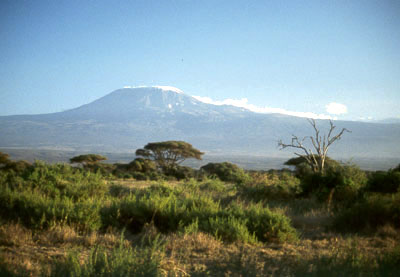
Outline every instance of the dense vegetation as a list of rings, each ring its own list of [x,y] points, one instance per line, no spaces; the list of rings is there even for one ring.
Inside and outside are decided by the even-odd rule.
[[[70,161],[82,163],[82,167],[65,164],[47,164],[38,161],[33,164],[11,161],[7,155],[1,153],[0,168],[0,274],[22,276],[30,274],[49,276],[105,276],[216,275],[324,275],[338,271],[346,275],[397,275],[400,271],[400,247],[398,243],[400,224],[400,167],[384,172],[365,172],[353,165],[344,165],[327,158],[324,172],[317,172],[310,169],[308,164],[300,159],[288,161],[294,170],[248,172],[230,163],[213,163],[196,170],[178,165],[163,167],[149,159],[139,158],[128,164],[105,164],[99,162],[106,157],[91,155],[80,156]],[[307,243],[316,230],[336,242],[341,248],[330,248],[329,254],[304,255],[296,256],[287,253],[294,250],[310,247]],[[42,249],[43,245],[69,250],[58,255],[31,258],[29,267],[23,255],[12,256],[27,249]],[[371,252],[369,243],[363,248],[364,238],[377,238],[383,239],[385,246],[379,247],[380,251]],[[283,267],[272,266],[275,260],[265,253],[276,247],[290,251],[276,259]],[[194,259],[203,259],[202,266],[193,266],[192,254]],[[320,220],[316,225],[310,222],[309,217]]]

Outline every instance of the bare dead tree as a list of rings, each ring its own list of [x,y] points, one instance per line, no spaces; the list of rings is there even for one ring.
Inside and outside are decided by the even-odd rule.
[[[302,150],[305,154],[300,154],[295,152],[294,154],[305,159],[306,162],[310,165],[314,172],[323,172],[327,155],[328,150],[331,145],[336,141],[340,140],[344,132],[351,132],[345,128],[335,135],[333,133],[336,127],[330,119],[330,128],[328,134],[321,135],[320,131],[317,127],[314,119],[307,119],[312,126],[314,130],[314,136],[307,136],[301,139],[294,135],[292,135],[291,143],[287,144],[283,143],[281,139],[278,144],[281,150],[287,148],[294,148]],[[307,147],[304,143],[310,140],[312,147]]]

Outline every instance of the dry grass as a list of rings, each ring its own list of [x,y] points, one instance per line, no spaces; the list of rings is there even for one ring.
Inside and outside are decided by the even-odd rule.
[[[7,223],[1,226],[0,227],[0,246],[20,246],[33,244],[33,240],[32,231],[31,231],[20,224],[18,223]]]
[[[166,276],[274,276],[323,275],[327,273],[320,268],[330,270],[332,275],[337,270],[349,267],[359,269],[361,275],[367,275],[378,267],[379,257],[399,246],[400,236],[399,231],[390,225],[383,226],[374,234],[367,236],[345,235],[330,232],[328,227],[332,219],[332,214],[328,212],[325,206],[318,203],[313,199],[296,199],[286,203],[274,203],[273,208],[289,216],[293,225],[301,234],[300,240],[295,243],[276,244],[271,243],[252,245],[240,243],[224,243],[210,235],[200,232],[192,234],[171,233],[167,235],[159,233],[153,224],[146,224],[140,234],[133,235],[127,232],[124,233],[124,244],[140,247],[144,240],[151,241],[157,238],[163,239],[165,248],[161,264],[161,273]],[[112,229],[102,232],[79,233],[73,226],[59,225],[45,231],[32,231],[17,223],[7,223],[0,226],[0,273],[21,276],[47,276],[51,274],[51,268],[55,261],[62,259],[72,250],[77,250],[85,256],[93,247],[102,246],[110,249],[120,244],[122,231]],[[132,188],[146,187],[155,183],[144,181],[119,180],[117,184]]]
[[[367,237],[355,236],[343,236],[328,232],[320,232],[319,236],[313,237],[304,237],[296,243],[288,244],[264,244],[252,245],[239,243],[231,244],[224,243],[207,234],[202,233],[161,235],[165,243],[165,254],[161,264],[162,271],[165,276],[281,276],[294,276],[297,272],[310,273],[325,260],[346,264],[348,258],[363,262],[362,266],[375,268],[378,256],[392,249],[398,244],[397,239],[391,237],[394,231],[390,226],[381,231],[385,236],[379,235]],[[0,227],[0,241],[10,241],[1,245],[0,259],[9,272],[19,276],[35,276],[50,274],[53,261],[64,258],[69,251],[78,249],[82,253],[88,252],[94,246],[100,245],[110,248],[115,247],[120,242],[121,234],[113,230],[104,233],[93,233],[82,235],[76,232],[73,228],[65,226],[59,226],[47,231],[34,234],[19,224],[6,224]],[[144,236],[149,240],[160,235],[150,223],[139,235],[126,234],[124,243],[131,245],[139,245]]]

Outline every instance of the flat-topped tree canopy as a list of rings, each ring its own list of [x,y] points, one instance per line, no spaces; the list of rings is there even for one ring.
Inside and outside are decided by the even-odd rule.
[[[6,153],[0,152],[0,164],[6,164],[10,163],[9,155]]]
[[[204,153],[195,148],[190,144],[186,142],[182,141],[166,141],[160,142],[148,143],[143,149],[139,149],[136,151],[136,155],[139,156],[154,160],[158,165],[160,167],[164,169],[173,167],[181,163],[185,160],[189,158],[193,158],[201,160],[201,157]]]
[[[70,159],[70,162],[73,163],[92,164],[105,160],[107,160],[107,158],[101,155],[97,154],[86,154],[82,155],[76,156]]]

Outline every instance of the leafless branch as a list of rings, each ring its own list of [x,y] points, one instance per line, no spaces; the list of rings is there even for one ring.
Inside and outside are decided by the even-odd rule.
[[[281,149],[289,148],[293,148],[300,149],[304,151],[305,155],[294,153],[296,155],[305,159],[309,163],[311,167],[320,172],[324,170],[324,165],[329,147],[336,141],[341,139],[342,135],[346,132],[350,132],[348,129],[344,128],[336,135],[332,136],[334,131],[336,127],[331,120],[329,121],[330,127],[327,135],[321,136],[318,128],[314,119],[307,119],[310,124],[314,130],[314,136],[307,136],[300,140],[296,135],[292,135],[291,144],[284,144],[281,139],[278,143],[278,145]],[[306,148],[304,144],[305,140],[309,139],[316,153],[315,155],[311,148]]]

